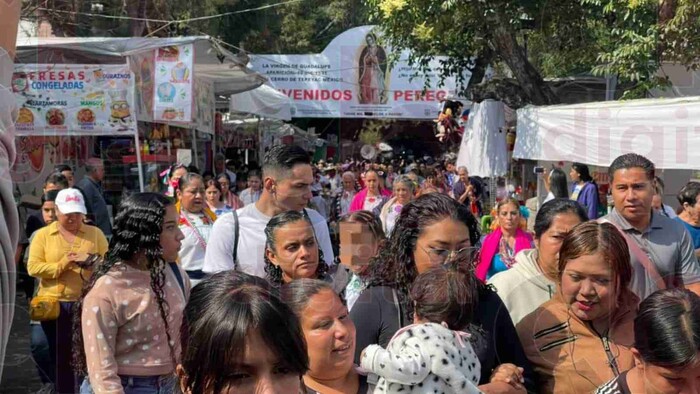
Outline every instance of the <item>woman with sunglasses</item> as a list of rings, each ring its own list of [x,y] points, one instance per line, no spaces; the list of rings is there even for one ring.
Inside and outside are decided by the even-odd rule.
[[[501,200],[496,206],[498,227],[484,239],[481,251],[480,260],[476,270],[477,277],[483,281],[500,272],[508,270],[517,262],[515,258],[516,254],[522,250],[531,249],[534,245],[532,237],[520,228],[521,215],[519,202],[512,198]]]
[[[359,361],[361,351],[372,343],[385,347],[396,332],[413,321],[414,307],[409,297],[410,289],[418,275],[444,263],[471,263],[474,257],[479,236],[478,223],[465,206],[445,194],[433,193],[421,197],[403,207],[392,236],[380,255],[378,263],[371,266],[366,289],[360,296],[350,313],[357,329],[356,361]],[[468,332],[474,337],[474,347],[481,364],[480,389],[484,391],[522,392],[526,389],[534,389],[531,370],[507,310],[498,296],[472,275],[469,280],[472,302],[464,306],[464,312],[469,318]]]

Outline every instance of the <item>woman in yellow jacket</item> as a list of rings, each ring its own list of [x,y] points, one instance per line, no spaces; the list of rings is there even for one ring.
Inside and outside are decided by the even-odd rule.
[[[49,343],[50,352],[56,367],[55,389],[57,393],[75,393],[76,380],[71,367],[73,306],[80,296],[83,284],[91,276],[91,268],[85,264],[91,254],[104,255],[108,248],[108,243],[100,228],[83,224],[86,211],[84,197],[79,190],[70,188],[60,191],[56,198],[57,220],[36,232],[30,247],[27,267],[29,275],[41,279],[37,296],[56,297],[60,306],[58,318],[54,320],[46,320],[41,322]]]

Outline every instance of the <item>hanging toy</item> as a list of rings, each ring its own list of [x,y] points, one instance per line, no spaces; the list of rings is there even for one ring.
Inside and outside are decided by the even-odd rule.
[[[453,133],[454,129],[454,121],[451,108],[447,108],[444,112],[440,113],[439,117],[435,121],[437,124],[437,128],[438,132],[436,136],[441,143],[449,136]]]

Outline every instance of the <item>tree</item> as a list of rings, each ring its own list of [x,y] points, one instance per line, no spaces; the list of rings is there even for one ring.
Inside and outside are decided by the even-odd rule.
[[[518,85],[509,84],[501,90],[523,95],[531,102],[538,104],[550,104],[558,101],[550,88],[545,85],[541,75],[528,59],[524,47],[518,37],[523,22],[520,17],[525,13],[519,2],[500,0],[481,1],[477,0],[435,2],[431,0],[367,0],[374,19],[382,28],[386,42],[397,50],[409,49],[412,54],[409,60],[423,67],[427,67],[428,61],[436,56],[447,56],[448,60],[442,62],[442,76],[457,76],[459,81],[464,68],[468,69],[473,75],[465,90],[470,96],[477,92],[476,85],[481,82],[488,66],[496,62],[503,62],[511,71]],[[487,96],[494,93],[495,88],[480,92]],[[473,97],[478,101],[481,97]]]
[[[247,51],[255,53],[287,53],[292,54],[315,53],[322,51],[329,42],[340,33],[352,27],[363,25],[369,22],[368,14],[362,0],[304,0],[250,14],[244,18],[240,15],[233,15],[221,20],[222,25],[217,29],[220,33],[220,38],[235,45],[241,43]],[[234,6],[223,5],[218,8],[218,12],[227,12],[239,10],[243,5],[239,4]],[[271,4],[278,0],[266,0]]]
[[[610,26],[610,44],[598,54],[598,63],[593,68],[593,72],[598,75],[618,75],[621,79],[633,82],[635,86],[627,92],[627,97],[640,97],[645,95],[648,90],[668,83],[668,78],[658,75],[663,62],[672,62],[684,65],[690,69],[697,69],[700,56],[700,2],[695,0],[607,0],[581,0],[584,6],[599,9]]]
[[[186,19],[195,16],[214,15],[217,6],[227,0],[207,0],[196,2],[185,0],[44,0],[39,1],[23,0],[23,18],[46,20],[50,23],[56,36],[77,37],[105,36],[110,37],[125,37],[153,35],[159,37],[175,36],[183,34],[199,34],[194,31],[210,30],[211,20],[182,24],[162,22]],[[160,20],[159,22],[147,21],[142,19]],[[111,17],[127,17],[123,19],[107,18]]]
[[[430,59],[442,55],[450,57],[442,65],[442,76],[459,76],[465,68],[472,72],[472,77],[462,92],[476,100],[496,96],[517,106],[527,103],[542,105],[557,103],[557,99],[542,77],[559,77],[588,71],[600,75],[616,75],[623,81],[632,81],[634,89],[645,90],[664,82],[655,76],[663,60],[671,60],[695,67],[700,41],[698,31],[700,2],[693,0],[600,0],[520,0],[516,1],[496,0],[446,0],[439,2],[431,0],[366,0],[373,20],[381,26],[386,42],[396,50],[411,49],[413,63],[426,67]],[[486,65],[504,65],[515,80],[482,81]]]

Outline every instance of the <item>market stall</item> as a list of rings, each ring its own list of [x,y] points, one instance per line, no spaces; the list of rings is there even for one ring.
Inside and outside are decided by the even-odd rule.
[[[313,154],[318,145],[326,142],[320,139],[313,133],[277,119],[255,117],[249,114],[226,114],[225,118],[222,123],[221,133],[217,135],[217,145],[228,151],[234,150],[240,153],[243,162],[255,161],[259,162],[267,150],[274,145],[283,144],[297,144]]]
[[[120,193],[125,189],[145,190],[147,174],[150,184],[162,169],[178,159],[178,149],[189,149],[193,158],[206,163],[203,153],[210,151],[215,122],[215,95],[229,95],[257,88],[267,80],[262,76],[246,68],[246,61],[224,49],[207,37],[183,37],[179,38],[27,38],[18,40],[15,73],[12,85],[21,108],[17,131],[22,149],[13,177],[21,194],[37,194],[41,182],[52,170],[53,164],[65,162],[67,157],[77,168],[97,148],[105,160],[109,161],[107,185],[111,192]]]

